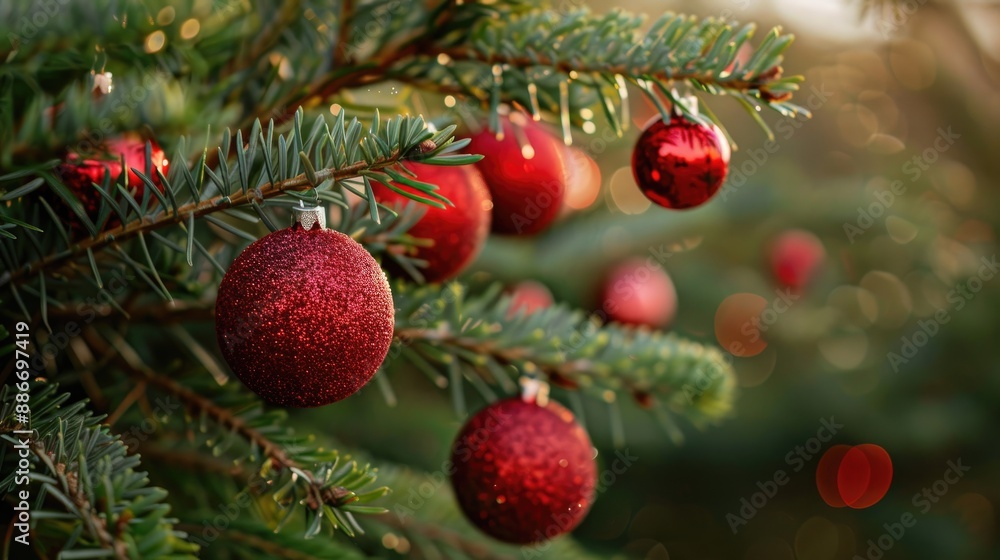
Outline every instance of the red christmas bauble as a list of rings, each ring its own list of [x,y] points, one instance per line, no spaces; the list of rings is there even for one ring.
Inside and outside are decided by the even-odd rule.
[[[544,406],[517,397],[494,403],[471,418],[459,434],[453,446],[451,459],[454,471],[451,480],[460,506],[467,518],[484,532],[500,540],[513,543],[529,543],[543,541],[574,529],[584,518],[592,503],[596,484],[597,470],[591,443],[586,433],[567,409],[551,401]]]
[[[473,136],[467,150],[471,153],[481,154],[485,157],[476,164],[490,190],[494,202],[492,224],[493,231],[505,234],[532,235],[544,230],[558,217],[566,194],[568,174],[565,149],[559,140],[547,132],[541,125],[517,113],[509,119],[501,118],[502,137],[498,139],[496,135],[486,128]]]
[[[773,242],[770,257],[772,271],[778,283],[797,291],[803,289],[814,278],[825,258],[826,253],[823,244],[816,236],[809,232],[801,230],[791,230],[782,234]]]
[[[440,188],[437,192],[449,199],[455,205],[441,208],[426,206],[427,210],[421,218],[408,232],[412,237],[433,240],[432,246],[415,248],[413,256],[428,261],[427,267],[421,270],[427,282],[437,282],[449,279],[457,275],[472,262],[484,245],[489,232],[492,204],[489,191],[479,172],[472,165],[455,167],[408,163],[407,167],[415,173],[419,181],[435,184]],[[411,200],[382,185],[372,184],[378,202],[400,208]],[[396,183],[397,188],[409,191],[413,189]]]
[[[78,197],[90,219],[96,219],[102,198],[101,194],[93,187],[93,183],[102,184],[106,175],[110,173],[110,181],[113,185],[124,169],[128,169],[126,189],[134,190],[134,200],[141,201],[145,191],[145,183],[130,168],[136,168],[143,172],[162,193],[162,185],[155,169],[166,175],[169,169],[169,164],[164,152],[155,141],[150,141],[150,157],[152,168],[147,172],[145,162],[145,151],[146,141],[135,135],[126,135],[108,140],[95,151],[86,153],[70,151],[57,169],[64,184]],[[109,220],[109,224],[114,225],[119,220],[113,215]],[[74,221],[75,215],[66,217]],[[124,158],[125,168],[121,167]]]
[[[673,320],[677,307],[677,294],[673,283],[668,274],[660,266],[650,266],[645,259],[630,259],[613,267],[604,283],[601,294],[602,307],[610,320],[625,324],[658,328],[666,326]]]
[[[285,407],[317,407],[343,399],[357,391],[371,379],[386,356],[393,336],[394,310],[392,295],[385,275],[375,260],[362,246],[346,235],[317,225],[308,230],[297,224],[292,227],[271,233],[248,246],[234,261],[220,284],[216,305],[216,334],[223,356],[234,372],[245,385],[269,402]]]
[[[716,131],[701,124],[688,121],[681,116],[673,116],[668,125],[659,118],[645,129],[638,139],[632,155],[632,167],[635,180],[645,196],[655,203],[666,208],[681,209],[699,206],[711,198],[721,186],[727,174],[728,163],[723,144],[725,139],[719,137]]]

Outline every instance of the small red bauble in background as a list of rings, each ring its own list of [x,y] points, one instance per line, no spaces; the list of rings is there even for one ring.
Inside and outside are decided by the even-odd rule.
[[[555,302],[552,293],[545,285],[538,282],[528,280],[520,282],[513,287],[510,292],[511,302],[507,312],[507,318],[512,318],[520,314],[529,315],[537,311],[548,308]]]
[[[771,246],[770,259],[771,268],[775,278],[780,285],[785,286],[797,291],[807,286],[816,275],[826,256],[825,248],[819,238],[807,231],[799,230],[789,230],[777,237]]]
[[[489,192],[479,172],[472,166],[439,166],[407,162],[407,168],[417,174],[417,180],[439,186],[438,193],[449,199],[453,205],[440,208],[423,205],[427,210],[420,219],[408,232],[413,237],[432,240],[433,246],[415,247],[413,256],[429,263],[421,272],[427,282],[437,282],[449,279],[457,275],[472,262],[484,245],[489,234],[492,203]],[[382,185],[373,183],[376,199],[381,203],[400,209],[412,200]],[[414,190],[404,185],[395,184],[398,188],[408,191]]]
[[[569,410],[549,400],[544,406],[516,397],[494,403],[471,418],[459,434],[453,446],[451,458],[454,469],[451,480],[461,510],[472,523],[494,538],[511,543],[530,543],[543,541],[573,530],[586,515],[594,498],[597,470],[590,439]]]
[[[636,182],[645,196],[655,203],[666,208],[683,209],[699,206],[711,198],[723,184],[728,168],[727,150],[723,146],[726,138],[720,138],[717,130],[698,123],[691,122],[676,114],[667,125],[659,118],[646,128],[637,141],[632,157],[632,169]]]
[[[673,320],[677,309],[677,294],[673,283],[668,274],[660,266],[650,266],[645,259],[633,258],[620,263],[610,271],[603,285],[601,293],[602,308],[610,320],[630,325],[658,328],[666,326]]]
[[[343,399],[358,391],[374,375],[387,354],[393,336],[394,310],[392,295],[385,275],[373,257],[358,243],[342,233],[324,228],[324,209],[301,211],[298,224],[272,233],[251,244],[234,260],[219,286],[216,307],[216,333],[223,356],[241,382],[270,403],[287,407],[317,407]]]
[[[515,113],[506,118],[501,116],[502,135],[501,139],[487,128],[473,135],[467,152],[485,156],[476,165],[489,187],[494,203],[492,225],[493,231],[504,234],[530,235],[543,231],[557,218],[562,207],[567,187],[568,174],[565,148],[561,141],[545,130],[542,126],[523,114]]]
[[[155,141],[150,141],[150,157],[152,168],[146,171],[145,152],[146,141],[135,135],[130,134],[108,140],[94,151],[86,153],[70,151],[62,164],[58,166],[57,170],[64,184],[77,196],[90,219],[96,219],[102,198],[101,194],[93,187],[93,183],[102,185],[106,175],[110,173],[111,188],[123,171],[122,158],[128,171],[126,181],[128,191],[134,189],[134,198],[138,201],[142,200],[146,184],[130,169],[135,168],[143,172],[162,193],[162,187],[156,169],[166,176],[170,167],[164,152]],[[117,218],[112,216],[109,223],[116,224]]]

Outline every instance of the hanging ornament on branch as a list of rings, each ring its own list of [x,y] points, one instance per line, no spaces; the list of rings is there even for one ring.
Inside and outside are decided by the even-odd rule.
[[[503,234],[532,235],[543,231],[553,223],[562,209],[567,190],[568,171],[565,146],[538,123],[521,113],[513,112],[507,117],[500,117],[501,131],[496,134],[485,127],[472,136],[467,151],[485,156],[476,165],[489,187],[494,202],[492,223],[493,231]]]
[[[635,180],[645,196],[658,205],[672,209],[685,209],[699,206],[714,196],[724,182],[728,169],[730,150],[728,142],[717,126],[709,126],[688,120],[675,106],[668,124],[658,116],[648,125],[638,139],[632,155],[632,168]],[[684,98],[690,111],[696,112],[697,99],[693,97]]]
[[[106,177],[110,176],[111,189],[123,172],[127,172],[125,180],[125,188],[131,192],[136,201],[141,201],[145,192],[146,185],[131,168],[139,169],[148,177],[161,193],[163,188],[156,171],[161,172],[165,177],[169,170],[169,164],[164,152],[154,140],[149,140],[151,169],[146,170],[145,157],[146,141],[134,134],[128,134],[108,140],[94,149],[69,151],[57,169],[62,181],[74,194],[81,203],[88,217],[95,221],[103,197],[93,184],[102,185]],[[66,206],[65,218],[73,224],[79,220]],[[112,226],[118,224],[118,218],[113,216],[107,225]]]
[[[430,240],[430,246],[414,247],[410,256],[427,261],[427,266],[420,271],[427,282],[440,282],[456,276],[470,264],[485,244],[490,228],[492,201],[488,190],[479,172],[471,165],[450,167],[415,163],[409,162],[406,167],[417,174],[417,180],[439,186],[438,193],[450,200],[453,205],[440,208],[427,206],[424,215],[406,232],[413,237]],[[378,183],[374,183],[373,187],[377,201],[401,209],[410,199]],[[413,192],[410,187],[393,183],[397,188]]]
[[[547,399],[547,387],[532,379],[525,384],[525,395],[496,402],[472,417],[462,429],[453,446],[451,460],[454,467],[451,480],[461,510],[474,525],[494,538],[511,543],[530,543],[548,540],[574,529],[585,517],[593,501],[596,484],[597,471],[590,439],[569,410]]]
[[[394,309],[390,287],[378,263],[360,244],[342,233],[325,228],[324,208],[295,208],[296,222],[292,227],[271,233],[248,246],[234,261],[220,284],[216,306],[216,336],[225,360],[244,384],[267,401],[284,407],[317,407],[350,397],[370,380],[384,360],[393,337]]]

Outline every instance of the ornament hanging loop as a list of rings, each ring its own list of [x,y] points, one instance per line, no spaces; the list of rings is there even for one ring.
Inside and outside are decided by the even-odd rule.
[[[677,102],[679,104],[683,104],[684,107],[690,115],[699,116],[699,101],[698,97],[691,93],[680,94],[676,88],[671,89],[672,96]],[[684,113],[677,107],[675,106],[671,109],[675,116],[680,116]]]
[[[521,399],[525,402],[535,402],[538,406],[545,407],[548,403],[548,398],[550,387],[546,382],[535,377],[526,377],[520,377],[519,382],[522,388]]]
[[[312,229],[318,223],[321,230],[326,228],[326,216],[325,207],[313,205],[306,206],[301,199],[298,206],[292,207],[293,215],[293,226],[297,224],[307,231]]]

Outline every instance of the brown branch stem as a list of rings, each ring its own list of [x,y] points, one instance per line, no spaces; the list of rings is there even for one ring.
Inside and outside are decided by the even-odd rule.
[[[107,341],[91,327],[82,332],[88,344],[103,354],[114,355],[113,361],[130,376],[138,379],[180,400],[188,410],[198,414],[204,414],[218,424],[241,436],[261,449],[262,454],[270,460],[274,470],[293,469],[303,474],[306,481],[309,496],[307,502],[312,509],[318,509],[323,503],[336,507],[344,504],[343,498],[351,494],[348,490],[338,487],[324,488],[322,482],[316,480],[310,472],[293,459],[276,443],[225,408],[171,379],[160,375],[144,364],[136,351],[117,333],[109,333],[113,340]]]
[[[34,275],[40,271],[75,259],[89,250],[96,252],[110,245],[133,238],[141,234],[184,223],[192,215],[197,218],[227,209],[248,205],[253,201],[277,197],[288,191],[306,190],[313,186],[304,173],[283,181],[265,184],[258,189],[227,196],[220,195],[201,201],[194,201],[178,207],[176,212],[166,208],[151,218],[130,222],[104,232],[99,237],[82,239],[71,246],[68,250],[48,255],[21,268],[11,271],[9,275],[0,278],[0,287],[8,282],[13,283]],[[329,180],[341,180],[358,176],[362,170],[380,169],[396,164],[400,156],[399,151],[394,151],[389,158],[370,164],[360,161],[339,169],[329,168],[316,171],[317,183]]]
[[[711,84],[730,89],[744,91],[752,89],[759,89],[780,76],[780,70],[772,69],[761,73],[750,79],[736,79],[721,81],[710,72],[702,72],[686,69],[668,75],[664,70],[646,69],[638,67],[627,67],[623,65],[609,67],[605,66],[597,67],[579,66],[566,61],[554,60],[541,53],[534,53],[533,57],[523,56],[506,56],[499,54],[486,55],[466,46],[439,49],[428,57],[434,59],[443,54],[454,60],[479,62],[485,64],[504,64],[520,68],[539,67],[549,67],[566,74],[573,72],[581,74],[620,74],[626,76],[647,76],[664,81],[674,81],[691,80],[704,84]]]

